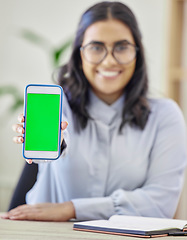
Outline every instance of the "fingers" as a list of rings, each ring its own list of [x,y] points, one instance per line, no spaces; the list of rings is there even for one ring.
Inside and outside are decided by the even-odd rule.
[[[50,203],[48,204],[43,204],[27,205],[27,204],[19,206],[0,216],[4,219],[17,220],[48,220],[48,217],[50,217],[50,214],[48,214],[48,210],[54,205]]]
[[[14,131],[18,133],[23,134],[24,133],[24,129],[22,125],[20,124],[16,124],[12,125],[13,132]]]
[[[18,117],[18,122],[19,120],[20,124],[14,124],[12,127],[13,131],[15,131],[15,132],[20,134],[24,134],[24,129],[22,124],[24,121],[25,120],[23,114],[20,114]],[[13,140],[14,142],[19,144],[24,142],[24,140],[23,136],[17,136],[13,137]]]
[[[1,218],[4,219],[8,219],[9,217],[8,213],[4,213],[0,215]]]
[[[75,211],[72,202],[66,202],[62,203],[44,203],[32,205],[27,205],[27,204],[19,206],[5,214],[1,215],[1,218],[15,220],[29,220],[50,221],[57,221],[55,222],[63,221],[67,221],[72,218],[75,218]]]
[[[18,133],[23,134],[24,132],[24,130],[21,124],[14,124],[12,127],[13,131],[17,132]],[[21,136],[17,136],[13,137],[13,142],[17,143],[20,144],[18,143],[23,143],[24,141],[23,137]]]
[[[63,121],[61,124],[61,129],[64,130],[67,128],[68,124],[68,122],[67,121]]]
[[[17,143],[18,144],[25,142],[24,141],[23,137],[21,136],[15,136],[17,137],[13,137],[13,142]]]
[[[63,121],[61,124],[62,133],[61,134],[61,143],[62,145],[63,137],[63,130],[65,130],[67,128],[68,124],[68,122],[67,121]]]
[[[23,205],[16,207],[17,208],[11,210],[7,213],[1,216],[1,218],[15,220],[36,220],[34,214],[33,215],[33,210],[31,205]]]
[[[18,117],[18,121],[21,123],[23,123],[25,119],[24,118],[23,114],[20,114]]]
[[[14,209],[13,209],[6,213],[2,215],[1,214],[1,218],[6,219],[14,219],[14,217],[16,214],[19,207],[18,207]]]
[[[28,164],[32,164],[32,159],[25,159]]]
[[[13,132],[14,130],[15,132],[20,134],[24,134],[25,131],[23,127],[23,124],[22,124],[25,120],[24,116],[22,115],[24,114],[20,114],[18,117],[18,122],[19,120],[20,124],[16,124],[12,125]],[[13,142],[14,142],[18,144],[20,144],[24,142],[24,140],[23,136],[16,136],[14,137],[13,138]],[[28,164],[32,164],[32,159],[26,159],[26,161]]]

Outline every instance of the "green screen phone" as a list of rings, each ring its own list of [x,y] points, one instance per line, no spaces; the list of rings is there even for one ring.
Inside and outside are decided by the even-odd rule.
[[[24,106],[25,114],[24,114],[25,118],[24,129],[25,127],[23,150],[23,156],[28,159],[49,160],[53,160],[57,159],[60,155],[61,131],[62,100],[62,96],[63,92],[61,87],[57,85],[36,85],[32,84],[26,86],[25,93],[25,108]]]

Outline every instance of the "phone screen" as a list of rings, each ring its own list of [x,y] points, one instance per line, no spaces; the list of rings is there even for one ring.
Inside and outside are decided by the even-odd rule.
[[[59,132],[60,127],[61,101],[61,94],[53,93],[47,93],[51,91],[49,88],[46,92],[46,89],[43,93],[42,90],[33,90],[37,92],[36,93],[31,90],[26,93],[26,100],[25,123],[25,130],[24,149],[26,158],[51,158],[56,157],[59,151],[60,131]]]
[[[34,151],[58,151],[58,144],[59,122],[59,114],[60,94],[37,94],[29,93],[27,96],[27,112],[26,116],[27,122],[27,136],[25,139],[25,150]]]

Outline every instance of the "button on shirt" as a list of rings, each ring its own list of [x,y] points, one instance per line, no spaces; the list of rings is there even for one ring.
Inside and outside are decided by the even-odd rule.
[[[86,128],[77,133],[75,126],[77,120],[69,105],[65,96],[63,98],[63,120],[67,120],[69,124],[67,128],[64,132],[64,138],[67,144],[66,153],[52,163],[40,163],[37,181],[34,186],[27,194],[26,199],[28,204],[47,202],[57,202],[72,201],[74,205],[76,213],[77,220],[106,219],[115,214],[121,214],[154,217],[166,217],[170,218],[174,215],[182,188],[184,177],[184,172],[187,160],[186,153],[186,129],[183,117],[179,108],[174,101],[167,99],[149,99],[151,112],[144,130],[126,124],[120,134],[119,129],[122,119],[122,110],[125,100],[124,95],[111,105],[108,105],[102,101],[90,91],[90,99],[87,109],[92,119],[88,120]]]

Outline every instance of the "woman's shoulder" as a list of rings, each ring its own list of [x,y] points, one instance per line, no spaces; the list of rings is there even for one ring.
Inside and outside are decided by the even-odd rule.
[[[169,98],[149,98],[148,100],[150,108],[151,113],[156,116],[158,116],[163,119],[163,117],[167,119],[169,118],[176,119],[184,119],[182,111],[177,103],[173,100]]]
[[[150,107],[151,111],[163,111],[176,110],[180,110],[181,112],[180,108],[177,103],[173,100],[169,98],[148,98],[148,100]]]

